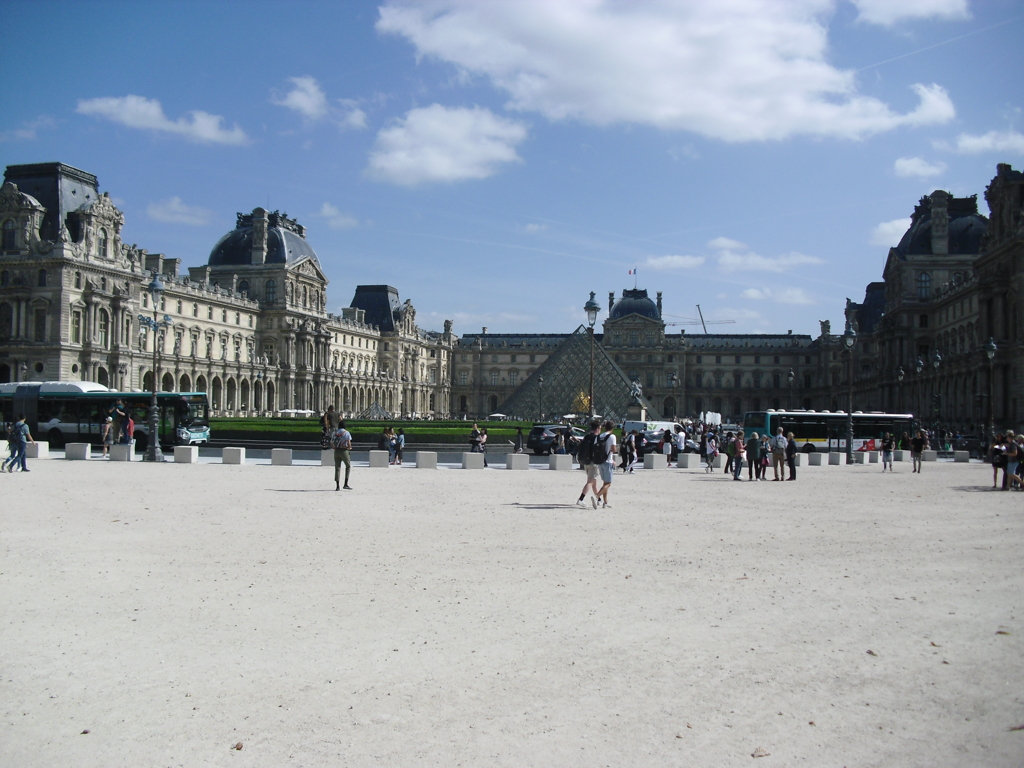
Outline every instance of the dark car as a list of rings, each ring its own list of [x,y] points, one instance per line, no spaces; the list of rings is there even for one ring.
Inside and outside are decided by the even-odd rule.
[[[569,438],[566,445],[566,452],[575,456],[579,443],[586,434],[581,428],[555,424],[553,425],[535,425],[527,436],[526,447],[536,455],[550,454],[552,451],[556,432],[560,432]]]

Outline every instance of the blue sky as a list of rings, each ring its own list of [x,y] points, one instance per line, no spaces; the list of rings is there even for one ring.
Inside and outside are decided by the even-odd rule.
[[[581,322],[590,290],[606,305],[608,292],[634,286],[664,292],[667,321],[695,317],[698,302],[708,318],[737,321],[716,331],[817,333],[820,318],[840,326],[845,298],[861,299],[866,282],[879,279],[889,246],[897,242],[919,197],[937,188],[982,197],[999,161],[1024,167],[1024,3],[1007,0],[731,0],[692,2],[604,2],[600,0],[346,3],[7,2],[0,5],[4,34],[0,88],[0,161],[6,164],[61,161],[95,173],[126,214],[125,241],[200,266],[239,212],[263,205],[299,218],[326,271],[331,311],[347,305],[357,284],[389,283],[414,302],[421,327],[437,329],[450,317],[458,332],[568,332]]]

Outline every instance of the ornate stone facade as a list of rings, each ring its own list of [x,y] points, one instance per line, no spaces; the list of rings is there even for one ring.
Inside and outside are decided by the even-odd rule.
[[[330,403],[350,417],[376,404],[397,415],[444,417],[449,413],[451,352],[455,342],[449,322],[441,333],[419,329],[411,302],[399,304],[397,291],[387,286],[359,286],[352,304],[338,316],[327,311],[327,281],[302,226],[284,214],[257,209],[250,214],[239,214],[236,228],[215,245],[207,264],[180,275],[180,261],[121,242],[124,218],[92,175],[59,163],[8,167],[0,200],[0,380],[90,380],[122,390],[151,388],[153,343],[159,345],[161,390],[208,392],[214,415],[270,414],[293,410],[323,410]],[[157,313],[170,316],[172,326],[156,338],[138,327],[137,314],[154,312],[145,287],[158,271],[166,286]],[[374,299],[383,290],[389,303],[383,308]]]

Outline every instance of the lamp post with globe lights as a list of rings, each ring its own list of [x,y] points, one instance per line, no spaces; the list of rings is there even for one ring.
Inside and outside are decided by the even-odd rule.
[[[795,378],[795,373],[791,368],[788,373],[787,378],[789,386],[789,397],[788,410],[793,410],[793,390]]]
[[[543,421],[543,388],[544,380],[543,376],[538,376],[538,421]]]
[[[942,362],[942,357],[937,348],[932,355],[931,362],[934,373],[933,395],[932,402],[933,430],[936,442],[939,443],[939,422],[941,397],[939,390],[938,370]]]
[[[590,346],[589,411],[591,419],[595,416],[594,387],[594,328],[600,308],[599,304],[595,300],[596,292],[590,292],[590,297],[584,306],[587,317]]]
[[[147,287],[147,291],[151,297],[153,313],[152,318],[142,314],[137,315],[141,327],[151,329],[153,336],[153,371],[151,404],[148,415],[149,429],[147,452],[145,457],[146,461],[163,462],[163,457],[159,442],[159,409],[157,398],[159,375],[159,340],[158,335],[160,330],[171,326],[173,322],[169,315],[159,318],[159,301],[164,291],[164,285],[159,274],[155,272],[152,280]]]
[[[898,398],[899,402],[898,409],[902,413],[903,407],[902,385],[905,375],[903,368],[899,366],[896,372],[896,375],[898,383]]]
[[[853,464],[853,451],[852,447],[853,441],[853,351],[856,341],[857,334],[849,322],[842,337],[844,346],[848,355],[848,398],[846,440],[846,457],[848,466]]]
[[[994,441],[994,401],[993,397],[994,359],[998,347],[991,336],[984,348],[985,354],[987,358],[989,366],[988,387],[989,425],[989,431],[988,440],[990,451]]]

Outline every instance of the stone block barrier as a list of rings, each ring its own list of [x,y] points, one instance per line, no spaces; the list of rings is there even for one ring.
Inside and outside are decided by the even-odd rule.
[[[271,465],[288,466],[292,465],[292,449],[282,448],[276,448],[271,451]]]
[[[806,454],[808,458],[808,466],[829,466],[829,458],[830,454],[827,454],[819,452],[815,452]]]
[[[225,447],[222,451],[222,463],[226,464],[241,465],[246,463],[246,449],[243,447]]]
[[[437,452],[431,451],[415,451],[415,468],[433,469],[437,469]]]
[[[678,455],[677,468],[690,469],[701,468],[703,464],[701,455],[695,453],[684,453]]]
[[[321,466],[327,466],[334,467],[334,452],[332,448],[326,449],[321,449]]]
[[[26,458],[35,459],[49,458],[49,443],[46,441],[38,441],[34,443],[28,443],[26,446]]]
[[[518,454],[510,453],[506,455],[506,469],[513,470],[528,470],[529,466],[529,455],[525,454]]]
[[[644,457],[644,469],[658,470],[663,469],[667,469],[667,458],[664,454],[656,453],[654,454],[646,454]]]
[[[198,463],[199,451],[197,446],[174,446],[174,463],[186,463],[188,464]]]
[[[110,446],[109,456],[111,461],[127,462],[134,460],[134,445],[117,444]]]
[[[954,451],[954,463],[968,463],[970,456],[968,451]]]
[[[369,450],[369,468],[388,468],[390,461],[390,453],[385,450]],[[333,467],[333,457],[331,463]]]
[[[839,466],[845,463],[844,458],[844,454],[839,452],[829,452],[829,466]]]
[[[922,452],[922,462],[933,462],[937,461],[938,456],[938,452],[934,450],[926,450]]]
[[[549,457],[548,468],[552,470],[571,470],[573,467],[573,457],[569,454],[551,454]]]
[[[91,459],[91,444],[87,443],[67,443],[65,446],[65,458],[68,460],[87,460]]]
[[[879,463],[879,451],[868,451],[868,463],[875,464]]]
[[[718,453],[720,454],[713,459],[713,468],[717,469],[721,469],[725,467],[726,456],[722,453]]]
[[[462,452],[462,469],[484,469],[484,457],[483,453],[467,452]]]
[[[866,452],[857,451],[853,453],[854,464],[864,465],[868,463],[868,456]]]
[[[910,452],[905,450],[893,450],[893,462],[905,462],[910,460]]]

